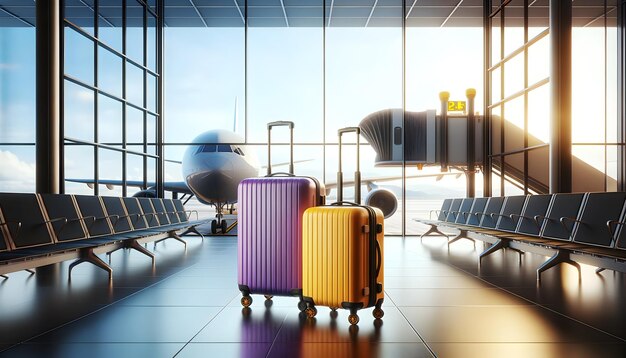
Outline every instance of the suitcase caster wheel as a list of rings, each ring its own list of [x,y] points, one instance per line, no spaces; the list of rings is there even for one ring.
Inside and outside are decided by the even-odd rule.
[[[305,309],[305,312],[308,318],[312,318],[316,316],[317,312],[317,309],[314,307],[312,306]]]
[[[266,300],[270,300],[274,297],[271,295],[266,295],[264,296]]]
[[[300,312],[304,312],[306,310],[307,306],[307,304],[303,301],[299,301],[297,306]]]
[[[384,311],[380,308],[375,308],[373,312],[373,315],[375,319],[381,319],[384,315]]]
[[[252,299],[250,296],[245,296],[241,298],[241,302],[242,306],[247,307],[249,307],[252,303],[253,300]]]
[[[359,318],[357,314],[351,314],[348,316],[348,320],[351,325],[355,325],[358,324],[359,320]]]

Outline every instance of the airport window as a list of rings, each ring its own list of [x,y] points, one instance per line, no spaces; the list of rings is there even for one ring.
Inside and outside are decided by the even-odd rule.
[[[160,75],[158,69],[157,18],[156,7],[152,7],[143,0],[123,0],[101,1],[86,0],[78,2],[70,1],[65,2],[64,35],[64,101],[63,110],[65,149],[64,167],[66,181],[64,190],[68,193],[90,193],[104,195],[131,195],[139,190],[155,186],[157,169],[158,147],[157,131],[160,122],[158,94]],[[73,179],[89,182],[89,186],[71,181]],[[82,163],[93,163],[86,166]]]
[[[493,10],[489,18],[491,60],[486,70],[489,77],[488,90],[491,94],[486,107],[491,115],[492,146],[491,151],[493,176],[491,182],[494,195],[509,195],[513,193],[548,193],[548,148],[550,121],[550,80],[549,76],[550,42],[548,23],[549,8],[547,2],[503,1],[494,1]],[[617,132],[617,67],[614,62],[617,57],[617,1],[598,1],[592,5],[573,2],[572,38],[572,152],[573,190],[578,192],[616,190],[618,165],[617,158],[618,147],[622,145],[613,134]]]
[[[2,12],[0,19],[0,170],[0,191],[25,192],[35,192],[35,75],[36,71],[35,62],[35,28],[36,18],[34,5],[21,7],[19,12],[10,10]]]
[[[295,174],[313,176],[334,185],[338,163],[337,129],[356,125],[372,112],[389,109],[404,109],[416,112],[439,108],[438,92],[446,90],[463,97],[467,88],[475,88],[482,94],[482,33],[479,22],[472,23],[460,12],[438,17],[428,12],[428,5],[398,0],[352,4],[326,1],[288,2],[283,3],[254,0],[237,0],[218,8],[199,5],[200,16],[187,15],[174,5],[165,4],[166,42],[165,131],[166,177],[183,180],[180,162],[187,145],[198,144],[195,153],[203,151],[206,146],[221,143],[204,143],[201,137],[193,144],[195,135],[213,130],[226,130],[237,134],[236,144],[245,143],[245,155],[259,167],[259,175],[263,175],[266,162],[267,122],[287,120],[295,122],[294,135]],[[436,178],[437,168],[418,169],[414,166],[403,166],[402,156],[391,167],[376,165],[377,152],[361,137],[361,168],[364,180],[376,177],[396,178],[380,185],[391,192],[398,205],[395,214],[387,220],[387,232],[391,234],[413,233],[411,217],[427,214],[427,207],[440,205],[442,198],[465,194],[465,182],[462,172]],[[288,153],[289,130],[278,128],[272,131],[272,171],[287,171]],[[355,136],[349,134],[343,139],[344,169],[346,179],[351,181],[356,164]],[[375,183],[363,183],[363,199],[373,190],[379,189]],[[353,185],[346,185],[344,197],[351,200],[354,194]],[[337,193],[334,187],[330,191],[329,202],[335,200]],[[243,148],[233,147],[235,153],[243,155]],[[476,108],[482,108],[482,100],[479,94]]]

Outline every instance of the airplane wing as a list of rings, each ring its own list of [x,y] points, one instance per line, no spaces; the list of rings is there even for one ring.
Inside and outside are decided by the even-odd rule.
[[[192,195],[193,194],[184,181],[178,182],[164,182],[164,190],[168,191],[175,192]],[[112,190],[114,186],[122,186],[123,184],[121,180],[116,180],[102,179],[98,181],[99,184],[104,185],[109,189]],[[91,188],[93,188],[95,181],[92,179],[65,179],[66,181],[76,183],[82,183],[87,185]],[[136,187],[144,187],[144,181],[136,181],[130,180],[125,182],[127,186]],[[147,182],[147,186],[150,187],[157,185],[152,182]]]
[[[464,174],[462,172],[452,173],[449,172],[445,173],[426,174],[420,175],[407,175],[406,179],[435,177],[437,180],[441,180],[445,176],[454,176],[457,178]],[[372,177],[362,178],[362,183],[369,185],[375,182],[383,182],[399,180],[403,178],[400,176],[381,176],[379,177]],[[337,186],[337,181],[325,183],[326,190],[338,187]],[[355,184],[354,179],[349,181],[344,181],[344,186],[350,186]]]

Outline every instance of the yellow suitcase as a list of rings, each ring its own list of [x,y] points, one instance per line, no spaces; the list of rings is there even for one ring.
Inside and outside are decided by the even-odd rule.
[[[384,229],[384,216],[379,209],[354,203],[342,202],[341,165],[338,175],[338,202],[331,205],[312,207],[306,210],[303,215],[303,299],[307,306],[305,312],[308,317],[314,317],[317,312],[316,305],[328,306],[334,311],[338,308],[350,309],[350,314],[348,320],[353,326],[359,322],[357,311],[362,308],[375,307],[373,314],[376,319],[381,319],[384,313],[381,307],[384,297],[383,247]],[[339,160],[341,164],[341,134],[352,131],[360,133],[358,128],[346,128],[339,131]],[[355,188],[360,186],[360,177],[358,165],[355,175]],[[356,201],[360,202],[360,194],[357,189],[355,196]]]

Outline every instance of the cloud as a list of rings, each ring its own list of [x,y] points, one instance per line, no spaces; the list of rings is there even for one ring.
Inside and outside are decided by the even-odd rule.
[[[18,64],[12,63],[0,63],[0,70],[15,70],[19,68],[20,67]]]
[[[4,151],[0,150],[0,191],[17,192],[34,192],[35,188],[35,165],[30,163],[24,162],[13,153],[9,151]]]

